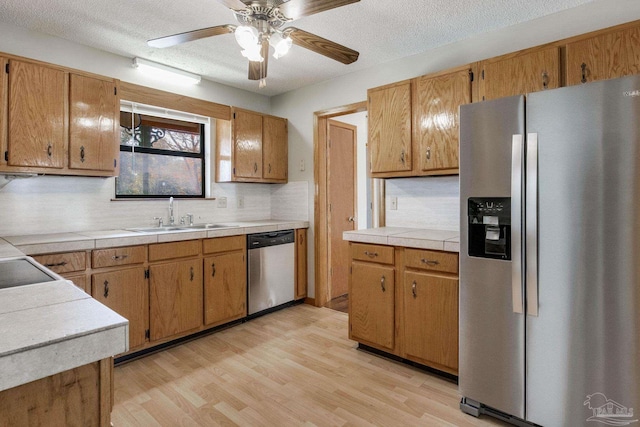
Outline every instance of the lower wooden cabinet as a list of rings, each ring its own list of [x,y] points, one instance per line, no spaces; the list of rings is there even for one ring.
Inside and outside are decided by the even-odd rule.
[[[91,296],[95,299],[129,320],[129,349],[133,350],[144,345],[146,341],[146,332],[149,326],[149,290],[144,267],[135,267],[126,269],[92,274]]]
[[[390,350],[394,350],[395,312],[395,267],[387,266],[372,263],[352,262],[351,283],[349,294],[349,330],[351,339]]]
[[[297,300],[304,298],[307,296],[307,233],[307,229],[297,229],[295,232],[295,242],[296,246],[295,255],[296,258],[295,263],[295,287],[294,298]]]
[[[458,257],[456,253],[357,243],[351,243],[351,269],[349,299],[349,337],[363,344],[451,374],[458,375]]]
[[[413,272],[405,271],[403,287],[404,314],[403,318],[404,332],[404,350],[406,358],[447,371],[456,372],[458,367],[458,279],[433,275],[420,272]]]
[[[247,297],[246,258],[244,251],[239,251],[228,253],[222,253],[204,258],[204,321],[205,325],[218,325],[244,317],[247,313],[246,303]]]
[[[203,319],[203,294],[202,261],[201,258],[150,266],[149,271],[149,282],[150,296],[149,300],[150,320],[150,340],[155,341],[201,327]]]

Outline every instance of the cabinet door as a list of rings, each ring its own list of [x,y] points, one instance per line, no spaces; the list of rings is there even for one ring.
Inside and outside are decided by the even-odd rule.
[[[205,325],[220,324],[246,316],[247,282],[245,254],[241,252],[231,252],[208,257],[204,261],[204,317]]]
[[[640,73],[640,28],[636,27],[605,34],[567,44],[566,52],[567,56],[567,85],[573,85],[606,79],[621,77]]]
[[[395,288],[394,268],[372,264],[353,262],[352,269],[349,297],[350,306],[349,311],[350,338],[357,341],[361,341],[365,344],[378,346],[390,350],[394,350],[395,310],[394,312]]]
[[[117,96],[115,92],[115,82],[111,81],[71,74],[70,78],[69,145],[69,168],[76,169],[106,171],[114,171],[118,151],[117,126],[119,121],[116,117],[117,104]]]
[[[555,47],[537,49],[488,60],[482,63],[482,77],[481,94],[485,100],[529,93],[560,87],[560,49]]]
[[[404,305],[404,346],[407,358],[441,369],[446,368],[457,372],[458,364],[458,279],[413,272],[405,272],[403,293]]]
[[[258,180],[262,180],[262,115],[237,109],[234,113],[233,129],[234,135],[234,177],[239,178],[252,178]]]
[[[286,182],[288,169],[288,139],[287,120],[275,117],[265,116],[263,120],[263,176],[266,180],[280,182]]]
[[[145,278],[145,271],[143,267],[125,269],[123,270],[93,274],[91,293],[93,298],[112,309],[129,320],[129,349],[134,349],[144,344],[149,322],[149,301],[148,284]]]
[[[369,143],[371,155],[371,173],[410,172],[412,168],[411,155],[411,82],[404,82],[394,85],[370,90],[368,94],[368,117]]]
[[[414,146],[416,150],[414,158],[419,168],[418,173],[432,171],[448,169],[456,169],[460,166],[458,161],[459,129],[459,106],[471,102],[471,90],[470,69],[434,77],[423,77],[415,80],[415,92],[413,113],[414,117]]]
[[[307,229],[298,229],[295,231],[296,253],[295,251],[296,261],[295,265],[296,267],[296,279],[295,300],[307,297]]]
[[[150,267],[150,337],[152,341],[172,336],[197,328],[202,325],[203,317],[203,296],[202,259],[196,259],[153,266]]]
[[[63,168],[67,131],[65,110],[67,106],[66,99],[67,84],[66,73],[60,70],[40,65],[10,59],[9,64],[8,153],[8,165],[55,168]]]

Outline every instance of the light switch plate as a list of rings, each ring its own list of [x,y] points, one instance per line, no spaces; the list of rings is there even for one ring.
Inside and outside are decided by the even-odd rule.
[[[391,197],[390,200],[390,210],[397,210],[398,208],[398,201],[397,197]]]
[[[218,207],[221,208],[227,208],[227,198],[225,197],[219,197],[218,200]]]

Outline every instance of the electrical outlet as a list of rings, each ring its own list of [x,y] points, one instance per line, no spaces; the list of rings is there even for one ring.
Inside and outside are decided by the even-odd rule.
[[[304,171],[305,169],[305,163],[304,159],[301,159],[300,162],[300,167],[299,165],[300,171]]]
[[[242,209],[243,209],[245,205],[244,196],[239,196],[237,200],[237,208]]]
[[[227,198],[225,197],[219,197],[218,200],[218,208],[227,208]]]
[[[391,197],[390,202],[390,210],[397,210],[398,208],[398,201],[397,197]]]

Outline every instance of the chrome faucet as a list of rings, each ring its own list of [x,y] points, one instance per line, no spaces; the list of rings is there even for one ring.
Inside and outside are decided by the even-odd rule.
[[[175,198],[171,197],[169,199],[169,225],[173,226],[174,224],[175,226],[174,209],[174,199]]]

